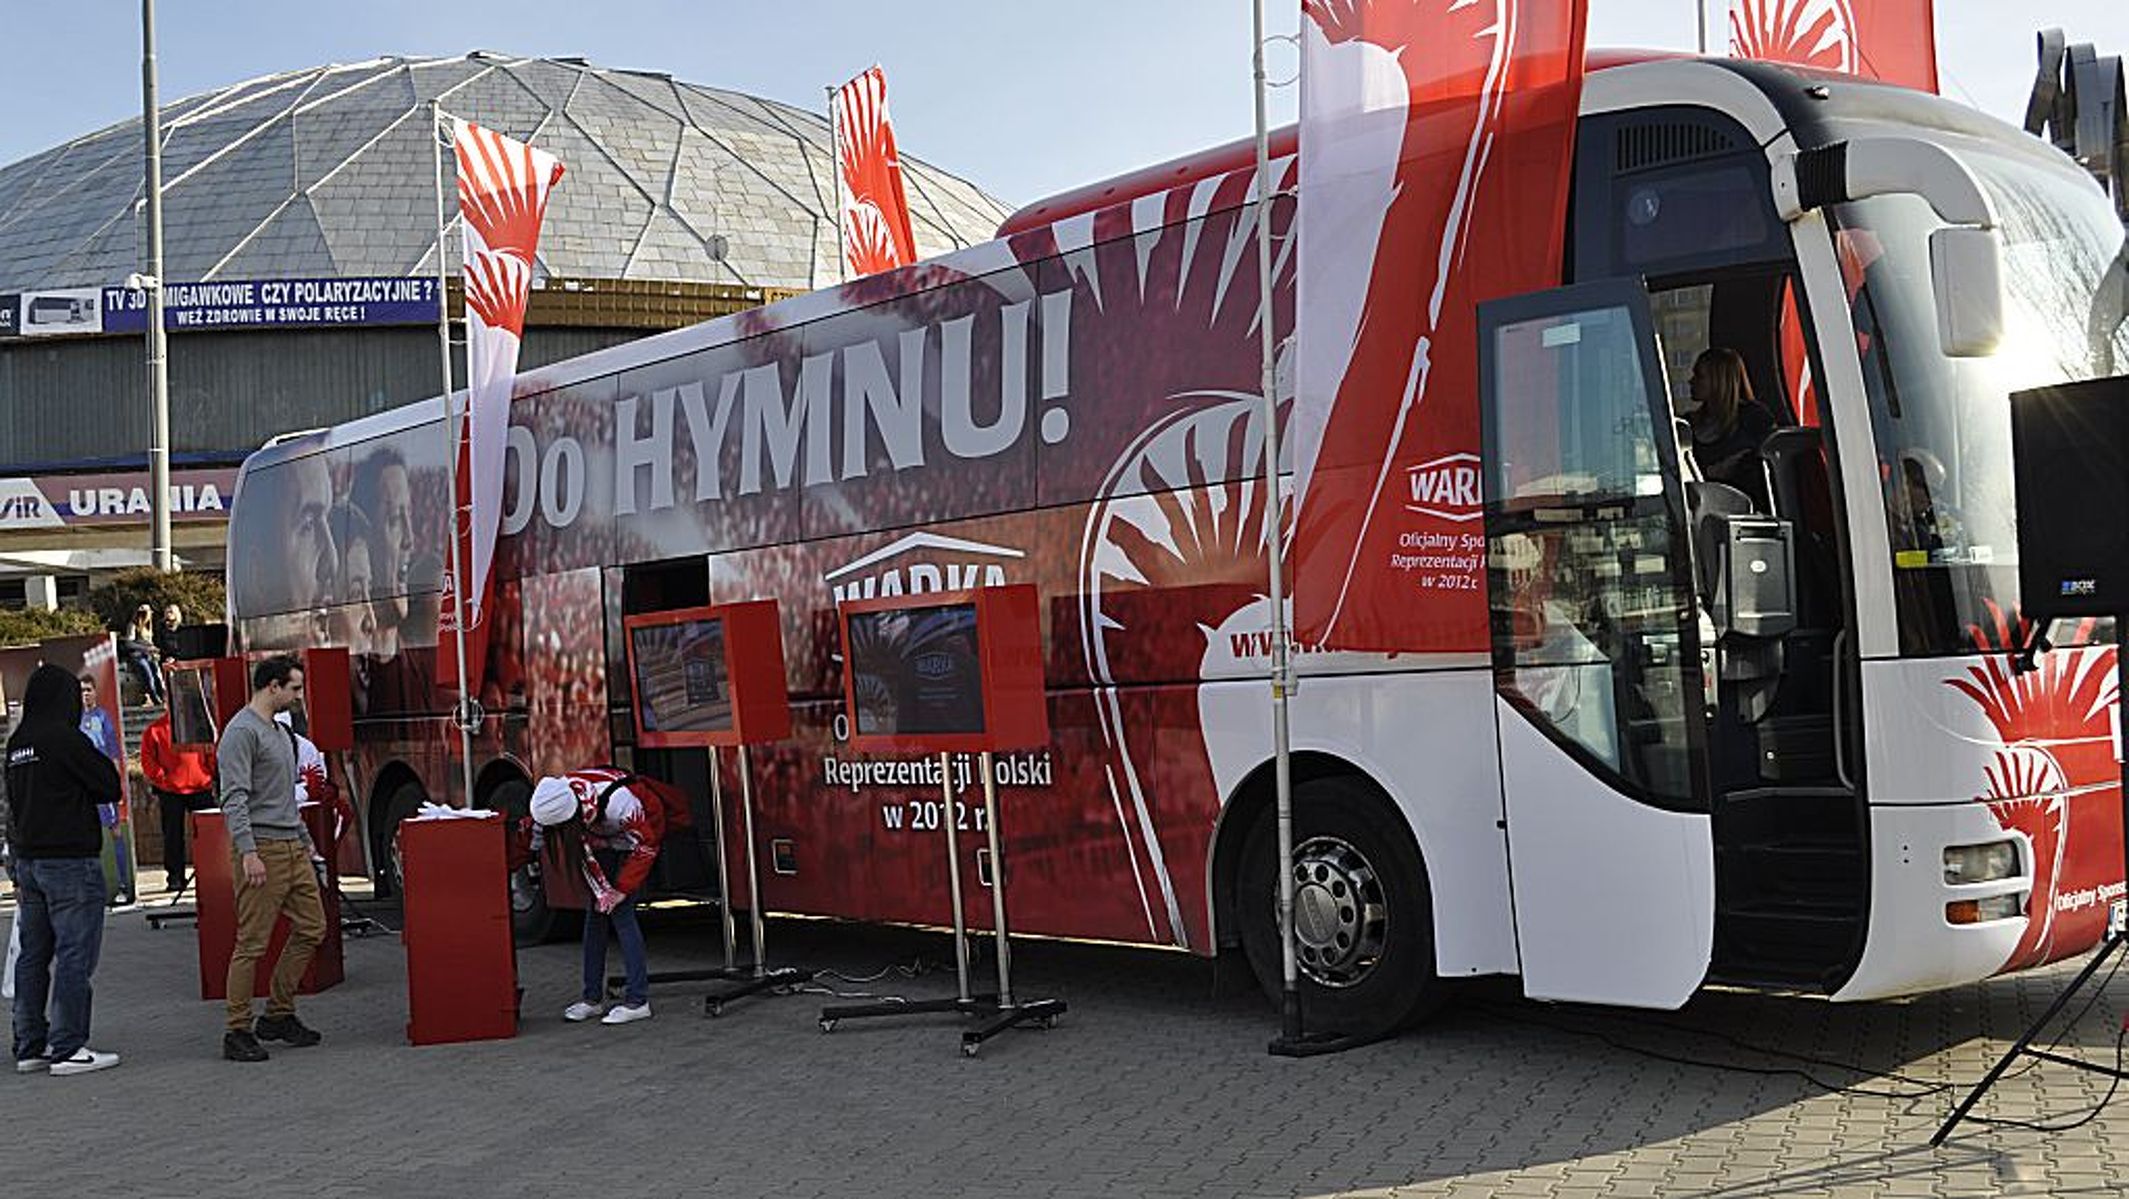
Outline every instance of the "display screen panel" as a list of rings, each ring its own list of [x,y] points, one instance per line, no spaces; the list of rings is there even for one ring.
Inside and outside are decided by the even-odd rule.
[[[214,717],[215,687],[211,669],[177,669],[167,672],[168,709],[171,719],[172,743],[182,745],[213,744],[218,740]]]
[[[986,731],[976,606],[970,603],[853,613],[847,616],[855,732],[862,736],[974,734]]]
[[[632,626],[629,635],[640,731],[646,734],[727,732],[733,729],[733,705],[725,651],[723,620],[712,618]]]

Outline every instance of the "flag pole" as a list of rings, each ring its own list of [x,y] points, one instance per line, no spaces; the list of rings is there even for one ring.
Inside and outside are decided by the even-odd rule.
[[[461,441],[460,414],[453,400],[454,391],[449,326],[445,240],[447,223],[442,149],[443,131],[440,100],[430,102],[436,203],[436,269],[440,362],[447,435],[446,478],[451,517],[448,538],[451,550],[453,618],[459,698],[453,717],[460,734],[463,795],[461,806],[470,808],[474,802],[472,734],[473,717],[465,639],[465,593],[467,582],[462,563],[461,531],[466,515],[458,501],[458,463]]]
[[[1289,710],[1291,676],[1282,543],[1285,507],[1280,489],[1280,439],[1276,392],[1275,294],[1270,229],[1274,200],[1266,108],[1265,23],[1264,0],[1253,0],[1253,52],[1257,212],[1256,233],[1260,293],[1259,342],[1264,441],[1265,535],[1271,615],[1271,686],[1279,890],[1278,910],[1282,969],[1281,1036],[1272,1046],[1274,1053],[1303,1041],[1294,932],[1293,824]]]
[[[824,87],[827,98],[828,119],[831,142],[831,177],[833,184],[833,203],[831,216],[836,232],[836,273],[838,283],[847,282],[847,249],[842,221],[842,178],[839,131],[836,104],[837,87]]]

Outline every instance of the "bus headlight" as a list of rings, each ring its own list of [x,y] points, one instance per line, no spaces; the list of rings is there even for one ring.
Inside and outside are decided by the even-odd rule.
[[[1959,885],[1997,881],[2013,877],[2018,873],[2018,855],[2015,841],[2004,840],[1985,844],[1947,847],[1943,852],[1943,878],[1948,885]]]

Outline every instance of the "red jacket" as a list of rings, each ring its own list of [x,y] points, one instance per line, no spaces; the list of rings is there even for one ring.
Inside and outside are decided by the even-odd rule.
[[[142,771],[150,786],[161,791],[184,795],[212,792],[214,786],[214,760],[212,748],[178,748],[172,743],[172,719],[166,711],[143,731],[140,748]]]
[[[561,775],[578,800],[584,845],[591,850],[604,850],[624,856],[617,877],[610,880],[592,853],[582,854],[582,876],[591,893],[595,910],[606,912],[642,889],[656,860],[667,828],[692,824],[685,794],[667,784],[610,767],[589,767]],[[539,853],[544,840],[541,831],[528,820],[523,823],[531,834],[514,859]],[[625,778],[629,781],[609,790],[610,784]]]

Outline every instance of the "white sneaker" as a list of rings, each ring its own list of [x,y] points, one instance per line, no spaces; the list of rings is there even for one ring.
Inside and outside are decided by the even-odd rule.
[[[580,1001],[569,1006],[563,1013],[563,1018],[570,1022],[585,1022],[601,1015],[603,1010],[599,1005],[590,1002]]]
[[[49,1072],[54,1075],[70,1075],[92,1072],[114,1067],[120,1064],[120,1056],[115,1053],[99,1052],[83,1047],[66,1059],[52,1062]]]
[[[648,1001],[642,1004],[633,1006],[623,1004],[617,1005],[606,1013],[602,1019],[601,1024],[616,1025],[652,1018],[652,1011]]]
[[[48,1071],[51,1063],[48,1058],[41,1056],[19,1059],[15,1063],[15,1072],[24,1075]]]

